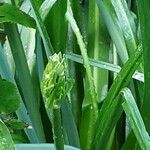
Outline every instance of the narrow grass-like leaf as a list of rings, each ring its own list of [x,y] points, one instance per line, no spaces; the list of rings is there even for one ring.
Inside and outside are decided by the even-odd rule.
[[[7,34],[11,49],[14,60],[16,67],[18,75],[18,77],[22,92],[23,92],[23,96],[25,100],[26,106],[31,118],[32,123],[38,136],[39,140],[39,142],[44,142],[45,140],[41,118],[39,111],[38,98],[36,94],[35,93],[34,88],[29,70],[24,52],[24,47],[23,49],[22,43],[20,39],[18,30],[16,26],[16,25],[8,23],[9,24],[5,24],[5,30]]]
[[[127,88],[124,88],[121,92],[122,95],[125,101],[122,105],[124,109],[130,124],[136,137],[139,144],[142,150],[149,150],[150,146],[150,138],[148,132],[146,131],[144,123],[140,113],[133,96],[132,95],[131,91]]]
[[[116,123],[111,120],[111,118],[109,118],[109,121],[104,126],[105,118],[106,120],[105,116],[107,115],[108,111],[114,102],[116,97],[122,89],[122,88],[126,87],[129,83],[133,74],[137,68],[140,63],[141,63],[142,57],[142,50],[139,46],[135,54],[130,58],[129,59],[123,67],[113,83],[110,89],[106,98],[105,99],[99,114],[97,122],[96,129],[95,137],[93,141],[93,147],[96,149],[105,149],[105,148],[107,144],[107,140],[108,140],[111,133],[110,127],[111,128],[113,129],[113,128]],[[110,113],[112,116],[114,112],[115,114],[115,111]],[[118,109],[120,108],[116,108],[114,110]],[[108,132],[109,130],[110,132]]]
[[[30,16],[24,12],[20,10],[16,7],[12,5],[8,4],[2,4],[4,5],[0,5],[0,23],[9,22],[13,23],[17,23],[27,27],[35,28],[36,27],[35,20]]]
[[[56,0],[45,0],[42,4],[39,11],[42,19],[45,20],[45,19],[53,5],[55,4]]]
[[[99,10],[95,1],[89,1],[88,16],[88,23],[87,40],[87,49],[89,56],[95,59],[99,60],[108,61],[109,50],[110,46],[110,38],[109,38],[107,30],[102,18],[101,13],[99,13]],[[97,94],[98,96],[98,102],[102,101],[106,95],[108,88],[108,71],[99,69],[97,68],[93,68],[93,77]]]
[[[2,47],[0,43],[0,61],[1,59],[0,64],[0,73],[3,79],[5,79],[12,82],[11,78],[12,80],[14,78],[13,73],[10,73],[10,67],[7,60],[6,53],[4,53],[4,49]]]
[[[91,66],[104,69],[114,72],[119,73],[121,69],[121,67],[113,64],[102,61],[97,60],[95,59],[89,58],[89,62]],[[83,60],[82,56],[74,53],[67,53],[66,56],[67,58],[73,61],[78,63],[83,64]]]
[[[121,67],[117,65],[109,63],[102,61],[97,60],[89,58],[89,61],[91,66],[107,70],[111,71],[115,73],[119,73],[121,69]],[[67,53],[66,56],[67,58],[78,63],[83,64],[83,58],[79,55],[72,53]],[[139,81],[144,82],[144,74],[136,71],[133,75],[132,78],[133,78]]]
[[[51,39],[52,44],[53,42],[53,47],[56,53],[58,53],[60,51],[64,53],[66,49],[66,41],[65,43],[67,36],[67,22],[65,16],[66,11],[67,7],[67,0],[57,0],[54,6],[53,6],[46,19],[45,22],[47,29],[49,35]]]
[[[44,61],[42,47],[41,38],[39,34],[40,33],[37,33],[36,38],[36,57],[38,69],[39,80],[41,83],[43,73],[44,71]]]
[[[70,105],[66,99],[62,104],[61,111],[62,109],[62,116],[64,127],[66,131],[68,137],[69,145],[80,148],[79,136],[78,133],[76,125],[74,119],[71,108],[70,109]]]
[[[144,59],[144,77],[145,81],[144,88],[144,97],[142,107],[142,116],[147,130],[150,134],[150,108],[149,110],[150,103],[150,99],[149,101],[150,95],[150,69],[149,65],[150,51],[150,45],[149,43],[150,39],[150,35],[147,31],[147,30],[150,26],[150,8],[150,1],[148,0],[143,1],[141,0],[137,0],[138,11],[139,21],[140,21],[141,37],[143,49]]]
[[[124,63],[127,61],[128,57],[128,55],[125,43],[123,39],[122,35],[117,28],[118,28],[114,22],[111,16],[102,0],[97,0],[97,4],[102,15],[108,30],[111,37],[117,49],[117,52],[120,57],[120,58],[123,64]]]
[[[131,25],[130,19],[131,15],[131,13],[127,5],[127,2],[124,0],[111,0],[111,2],[117,15],[121,29],[122,29],[124,37],[125,40],[127,45],[128,51],[130,55],[136,50],[137,46],[135,36],[132,30]]]
[[[50,38],[47,32],[46,28],[42,19],[36,5],[36,2],[32,0],[30,0],[31,5],[34,13],[34,15],[36,22],[38,30],[42,38],[44,44],[45,50],[47,57],[48,59],[50,55],[50,54],[54,52],[50,39]]]
[[[72,110],[77,127],[79,127],[80,120],[81,116],[83,96],[84,95],[83,90],[83,80],[82,75],[80,76],[77,75],[82,74],[82,67],[83,69],[82,65],[76,63],[70,60],[68,60],[68,72],[69,76],[73,78],[75,81],[74,85],[70,94],[70,98],[72,106]],[[77,42],[70,25],[68,25],[68,31],[67,42],[66,51],[69,52],[67,51],[73,52],[73,51],[78,53],[79,50]],[[73,3],[74,1],[76,5],[76,3],[74,0]],[[76,11],[78,12],[77,9]],[[65,55],[67,58],[66,54]]]
[[[126,139],[125,143],[124,144],[121,149],[121,150],[134,149],[135,149],[136,139],[136,138],[134,134],[132,130]]]
[[[99,20],[97,19],[96,21],[96,17],[98,18],[97,15],[96,9],[97,11],[97,9],[95,1],[89,1],[88,8],[88,14],[87,12],[88,16],[87,29],[87,36],[88,34],[87,39],[87,47],[88,55],[91,57],[95,56],[94,55],[94,53],[95,43],[96,45],[95,40],[99,37],[95,35],[97,34],[95,33],[98,33],[98,31],[96,32],[94,31],[99,29],[95,28],[98,26],[98,22]]]

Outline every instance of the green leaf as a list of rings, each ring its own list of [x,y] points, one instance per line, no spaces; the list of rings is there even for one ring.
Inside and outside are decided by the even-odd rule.
[[[97,0],[97,4],[101,13],[103,17],[103,19],[105,23],[109,33],[117,49],[117,52],[123,64],[124,63],[127,61],[128,57],[128,55],[124,39],[123,38],[122,33],[120,31],[119,25],[118,27],[117,25],[110,14],[110,13],[107,8],[103,1],[101,0]]]
[[[0,120],[0,149],[3,150],[14,150],[15,148],[14,149],[14,144],[12,138],[8,129],[4,123],[3,123],[1,119]]]
[[[35,28],[36,26],[34,19],[30,16],[24,12],[20,10],[16,7],[12,5],[8,4],[2,4],[4,5],[0,5],[0,23],[9,22],[13,23],[17,23],[27,27]]]
[[[143,50],[144,58],[144,77],[145,81],[144,88],[144,95],[142,107],[142,115],[146,128],[150,134],[150,107],[149,109],[150,103],[150,68],[149,64],[150,52],[150,43],[149,45],[150,39],[150,33],[149,35],[148,30],[150,26],[150,7],[150,1],[148,0],[137,0],[138,12],[139,19],[140,23],[141,35]]]
[[[43,41],[44,46],[47,57],[48,59],[49,57],[54,51],[53,47],[51,43],[51,41],[46,28],[41,16],[39,11],[38,10],[36,3],[36,1],[30,0],[31,5],[34,15],[35,20],[36,22],[37,28]]]
[[[0,93],[0,112],[4,112],[9,113],[16,111],[18,109],[20,102],[20,98],[18,94],[18,91],[16,87],[13,83],[3,80],[0,79],[0,90],[1,88]]]
[[[132,29],[132,25],[130,21],[131,15],[131,13],[129,9],[125,0],[111,0],[111,2],[113,6],[116,13],[117,17],[119,21],[120,26],[123,33],[124,39],[125,39],[129,54],[131,55],[136,50],[137,46],[136,39]]]
[[[121,95],[122,93],[124,100],[125,98],[125,102],[122,104],[123,108],[124,109],[127,116],[127,118],[132,128],[135,135],[140,146],[142,150],[149,150],[150,146],[150,138],[148,132],[146,131],[144,123],[140,113],[133,96],[132,95],[131,91],[127,88],[125,88],[121,91]]]
[[[25,0],[15,0],[15,2],[16,6],[20,7],[24,1]]]
[[[78,147],[79,149],[80,145],[78,132],[74,119],[73,114],[71,108],[71,107],[68,100],[67,100],[63,101],[63,102],[61,106],[62,115],[62,119],[64,127],[64,128],[66,131],[68,137],[69,145],[76,147]]]
[[[53,5],[55,4],[56,0],[45,0],[42,4],[39,11],[42,19],[43,19],[44,21],[47,16]]]
[[[140,63],[142,59],[142,51],[141,47],[139,47],[134,55],[131,57],[129,59],[125,64],[116,78],[111,87],[106,98],[105,99],[99,114],[97,122],[95,137],[93,141],[93,147],[98,150],[99,149],[105,149],[107,142],[114,127],[116,123],[116,120],[114,120],[110,117],[107,118],[107,121],[105,117],[111,115],[113,117],[118,108],[117,106],[115,109],[113,107],[114,104],[116,100],[116,98],[122,89],[123,88],[127,86],[128,86],[129,83],[133,74],[137,68]],[[114,110],[110,113],[109,109],[111,109],[113,108]],[[107,123],[104,122],[108,121],[107,122]],[[120,102],[119,100],[118,103]]]
[[[57,0],[48,15],[45,21],[45,22],[47,29],[48,32],[51,40],[53,44],[52,43],[55,52],[58,53],[59,51],[64,52],[65,52],[66,48],[66,42],[63,41],[66,41],[67,37],[67,24],[65,16],[65,14],[67,6],[67,0]]]
[[[100,68],[102,69],[111,71],[115,73],[119,73],[121,69],[121,67],[117,65],[109,63],[102,61],[97,60],[89,58],[90,65],[94,67]],[[71,53],[67,53],[66,55],[66,59],[67,58],[73,61],[78,63],[83,64],[83,60],[82,56],[77,54]],[[144,74],[136,71],[133,75],[132,78],[142,82],[144,82]]]
[[[134,134],[132,130],[126,139],[125,143],[124,144],[121,149],[122,150],[135,149],[136,139]]]
[[[19,84],[21,91],[22,94],[24,99],[25,105],[29,114],[32,124],[33,125],[37,135],[39,143],[40,142],[44,142],[45,140],[44,132],[43,131],[43,127],[39,110],[39,100],[40,100],[38,95],[35,91],[35,86],[31,78],[31,74],[30,74],[28,66],[27,61],[22,43],[20,38],[18,29],[16,25],[14,24],[9,23],[5,23],[5,30],[7,34],[8,39],[10,46],[13,58],[15,63],[18,80],[17,80]]]

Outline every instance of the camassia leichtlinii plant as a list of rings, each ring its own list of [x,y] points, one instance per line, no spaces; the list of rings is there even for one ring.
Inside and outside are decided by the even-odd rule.
[[[43,96],[45,100],[45,106],[48,111],[51,111],[52,115],[52,119],[51,120],[53,128],[53,132],[54,136],[53,136],[55,144],[56,149],[63,150],[64,148],[64,141],[61,121],[61,117],[60,106],[63,100],[64,100],[68,93],[71,89],[73,85],[74,80],[68,77],[67,76],[67,62],[65,56],[60,53],[56,54],[55,54],[49,58],[49,61],[45,69],[41,83],[41,89]]]
[[[18,102],[13,103],[11,90],[5,89],[3,85],[4,81],[0,81],[0,145],[3,141],[3,137],[7,137],[6,150],[8,149],[8,142],[14,147],[14,143],[11,138],[11,133],[1,131],[9,131],[4,126],[13,126],[20,124],[23,135],[28,140],[19,142],[21,143],[28,142],[33,143],[44,143],[49,142],[53,143],[53,138],[56,150],[63,150],[66,145],[77,147],[83,150],[97,150],[101,149],[114,150],[142,149],[149,150],[150,138],[148,134],[150,131],[149,91],[150,87],[149,47],[150,35],[146,31],[150,25],[149,0],[106,0],[108,1],[98,0],[94,1],[88,0],[25,0],[0,0],[0,78],[13,82],[18,89],[19,97],[21,102],[20,109],[7,112],[3,109],[18,108]],[[27,123],[33,128],[27,128],[15,119],[9,120],[2,114],[16,112],[15,116]],[[60,51],[66,54],[68,60],[68,66],[65,56],[60,53]],[[53,129],[54,137],[51,136],[51,123]],[[84,65],[80,65],[74,62],[82,63]],[[141,68],[137,67],[141,62]],[[131,91],[128,90],[124,87],[128,87]],[[10,96],[9,101],[5,100]],[[136,80],[132,80],[133,75]],[[75,81],[71,78],[69,76],[73,77]],[[41,87],[42,97],[40,92]],[[39,89],[39,82],[41,83]],[[134,98],[132,97],[133,92]]]

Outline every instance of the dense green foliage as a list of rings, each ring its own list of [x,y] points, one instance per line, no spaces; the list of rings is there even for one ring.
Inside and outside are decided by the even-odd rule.
[[[68,145],[85,150],[118,150],[139,149],[146,150],[150,149],[150,107],[149,103],[150,91],[150,69],[149,65],[150,49],[150,36],[148,29],[150,26],[150,0],[65,0],[4,0],[0,4],[0,104],[0,144],[3,144],[4,150],[14,149],[14,143],[54,143],[57,150],[64,150],[64,145]],[[2,139],[9,141],[10,145],[5,145]]]

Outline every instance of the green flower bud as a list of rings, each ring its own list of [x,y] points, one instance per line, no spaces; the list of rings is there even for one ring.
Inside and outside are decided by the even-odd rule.
[[[63,100],[71,89],[73,85],[73,79],[70,78],[66,76],[67,66],[67,62],[65,56],[60,53],[56,54],[54,54],[54,55],[50,57],[49,61],[45,69],[41,83],[41,89],[43,96],[45,99],[45,106],[50,109],[56,106],[59,106],[61,101]]]

